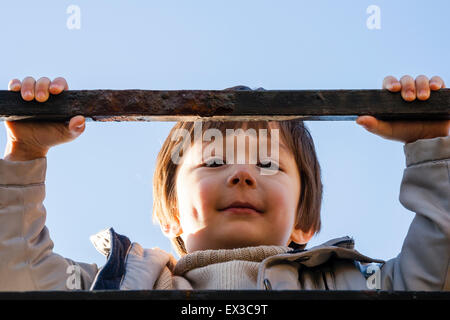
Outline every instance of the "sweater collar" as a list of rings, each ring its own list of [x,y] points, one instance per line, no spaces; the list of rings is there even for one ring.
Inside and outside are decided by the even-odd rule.
[[[266,258],[275,255],[290,252],[292,248],[285,246],[270,246],[262,245],[262,246],[238,248],[232,249],[204,250],[196,251],[185,255],[179,259],[174,269],[174,275],[182,275],[190,270],[213,264],[236,260],[257,262],[261,262]]]

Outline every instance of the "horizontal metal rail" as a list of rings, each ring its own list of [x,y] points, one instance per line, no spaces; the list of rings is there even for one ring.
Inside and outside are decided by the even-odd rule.
[[[207,90],[71,90],[56,95],[51,95],[48,101],[41,103],[35,100],[28,102],[23,100],[19,92],[0,91],[0,120],[13,121],[17,120],[34,121],[66,121],[76,115],[83,115],[89,121],[192,121],[206,118],[210,120],[283,120],[299,118],[306,120],[354,120],[360,115],[371,115],[383,120],[441,120],[450,119],[450,88],[431,92],[430,98],[424,101],[417,99],[411,102],[405,101],[400,94],[378,89],[376,90],[277,90],[255,91]]]

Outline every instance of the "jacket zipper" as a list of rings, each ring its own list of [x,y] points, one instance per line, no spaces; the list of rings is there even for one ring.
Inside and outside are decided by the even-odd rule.
[[[266,277],[263,282],[265,290],[272,290],[272,287],[270,282]]]

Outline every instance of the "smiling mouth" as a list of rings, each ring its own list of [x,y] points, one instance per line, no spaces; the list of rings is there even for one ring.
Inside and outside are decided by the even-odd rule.
[[[255,205],[249,202],[243,201],[234,201],[234,202],[228,205],[229,206],[219,210],[219,211],[232,213],[235,214],[260,214],[264,211]]]
[[[262,213],[252,208],[238,207],[229,207],[219,211],[226,212],[233,214],[248,215],[248,214],[252,215],[256,214],[259,215]]]

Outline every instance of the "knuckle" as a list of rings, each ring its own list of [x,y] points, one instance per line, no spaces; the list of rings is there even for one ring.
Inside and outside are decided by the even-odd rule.
[[[67,81],[62,77],[58,77],[54,79],[53,82],[58,83],[64,83]]]
[[[25,95],[30,94],[34,94],[34,86],[31,86],[24,83],[24,84],[21,88],[21,92],[24,96],[25,93]]]
[[[441,88],[445,88],[445,83],[443,81],[438,78],[431,78],[429,82],[429,87],[434,90],[440,89]],[[433,86],[432,88],[430,87]]]
[[[33,78],[34,77],[28,76],[23,79],[23,83],[31,83],[35,82],[35,79]]]
[[[416,82],[422,84],[422,83],[424,84],[428,83],[429,80],[427,79],[429,78],[424,75],[420,75],[416,78]]]
[[[415,91],[416,88],[415,83],[414,81],[408,81],[404,83],[403,82],[402,87],[403,91]]]
[[[59,77],[60,78],[55,78],[51,84],[51,87],[55,89],[56,91],[60,91],[65,89],[67,85],[67,84],[64,79]]]
[[[396,81],[396,79],[392,76],[388,75],[390,76],[387,76],[385,77],[383,82],[386,84],[392,83]]]
[[[37,83],[42,84],[46,84],[51,82],[49,78],[47,77],[41,77],[37,82]]]
[[[394,76],[390,75],[386,77],[386,80],[391,81],[396,81],[396,78]]]
[[[20,86],[20,81],[16,79],[11,79],[13,80],[10,80],[8,84],[8,88],[9,90],[13,89],[13,88],[17,90],[18,86]]]
[[[383,84],[383,88],[386,88],[390,90],[396,90],[397,88],[395,86],[398,82],[396,78],[392,76],[388,76],[384,79]]]
[[[409,75],[406,75],[402,76],[402,77],[400,81],[405,83],[409,83],[414,81],[414,79]]]
[[[442,81],[441,77],[437,76],[433,76],[430,80],[430,82],[436,83],[439,84],[439,83],[443,84],[443,79]]]

